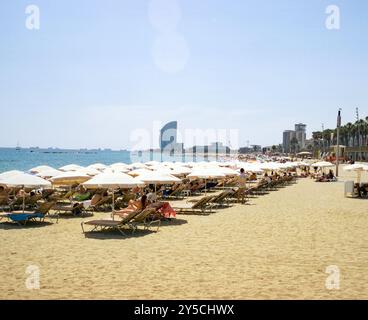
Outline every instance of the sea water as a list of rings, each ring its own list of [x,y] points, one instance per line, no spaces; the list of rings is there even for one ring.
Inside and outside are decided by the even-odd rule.
[[[185,162],[208,161],[215,160],[218,158],[211,156],[207,157],[190,155],[184,156],[180,154],[173,155],[163,154],[159,152],[135,152],[123,151],[101,150],[75,150],[53,149],[40,149],[36,148],[32,149],[24,148],[19,149],[13,148],[0,148],[0,173],[9,170],[16,170],[27,171],[32,168],[41,165],[48,165],[54,168],[59,168],[65,165],[71,164],[75,164],[83,166],[87,166],[96,163],[101,163],[108,165],[119,162],[128,164],[136,162],[159,161],[180,161]]]

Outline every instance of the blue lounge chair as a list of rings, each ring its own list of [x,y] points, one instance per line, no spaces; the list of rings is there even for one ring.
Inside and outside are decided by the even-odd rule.
[[[6,213],[1,215],[0,219],[5,217],[14,222],[15,222],[20,225],[25,225],[29,221],[37,221],[38,218],[40,222],[43,222],[47,214],[48,216],[50,210],[54,204],[53,202],[49,202],[47,203],[43,203],[39,205],[38,209],[34,212],[15,213],[15,212]],[[49,215],[51,219],[53,216]]]
[[[10,213],[6,215],[9,219],[21,225],[25,225],[28,221],[35,221],[37,218],[40,219],[40,222],[44,221],[45,215],[46,214],[38,213]]]

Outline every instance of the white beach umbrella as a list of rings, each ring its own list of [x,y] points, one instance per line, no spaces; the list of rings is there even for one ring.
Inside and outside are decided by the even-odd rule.
[[[85,168],[79,165],[74,164],[70,164],[65,166],[64,166],[60,168],[59,169],[59,170],[64,171],[75,171]]]
[[[112,189],[123,188],[131,188],[144,185],[144,184],[141,180],[132,177],[126,174],[119,172],[104,172],[99,174],[87,181],[81,184],[84,186],[90,188],[108,188]]]
[[[127,172],[128,175],[133,176],[138,176],[144,174],[146,174],[151,172],[153,171],[148,169],[142,168],[140,169],[138,169]]]
[[[133,163],[129,165],[128,164],[128,168],[132,170],[144,168],[148,168],[147,167],[145,164],[137,162],[136,162],[134,163]]]
[[[314,167],[324,168],[327,167],[332,167],[335,165],[330,162],[323,161],[319,161],[319,162],[312,163],[311,166]]]
[[[130,171],[129,170],[128,165],[124,163],[115,163],[109,166],[109,167],[115,171],[127,173],[126,172]]]
[[[14,175],[23,174],[24,172],[17,170],[9,170],[11,171],[7,171],[0,174],[0,181],[7,178],[14,176]]]
[[[265,163],[261,163],[259,166],[261,169],[271,171],[275,170],[279,170],[280,169],[280,165],[279,163],[271,162],[263,162]]]
[[[5,185],[9,187],[15,187],[34,188],[44,188],[51,187],[51,183],[48,181],[37,176],[25,173],[19,173],[3,178],[0,183],[0,184]]]
[[[114,212],[114,201],[115,203],[114,194],[114,190],[121,188],[132,188],[138,186],[142,186],[145,184],[142,181],[120,172],[114,172],[110,171],[112,172],[107,172],[101,173],[97,175],[88,181],[82,184],[84,187],[92,189],[105,188],[112,190],[112,209]],[[114,217],[114,215],[111,216]]]
[[[204,179],[205,181],[205,195],[207,191],[206,184],[206,180],[209,179],[220,178],[224,178],[225,176],[226,175],[219,170],[220,169],[208,168],[204,168],[197,167],[193,169],[193,171],[186,177],[191,178],[197,178]]]
[[[192,170],[192,172],[186,177],[193,178],[207,179],[216,178],[221,178],[225,177],[225,174],[220,171],[221,170],[210,168],[201,168],[197,167]]]
[[[144,165],[149,166],[155,166],[160,164],[160,162],[156,161],[149,161],[144,163],[146,164]]]
[[[50,178],[59,175],[63,173],[62,171],[56,169],[50,168],[51,169],[47,169],[43,170],[35,175],[43,178]]]
[[[102,172],[94,168],[90,168],[86,167],[87,168],[82,168],[75,171],[74,172],[87,174],[89,176],[94,176],[101,173]],[[104,170],[106,170],[105,168]]]
[[[157,171],[153,171],[151,172],[143,173],[138,176],[138,179],[146,183],[155,184],[165,184],[180,183],[181,181],[182,180],[170,174]]]
[[[162,164],[160,165],[165,166],[171,166],[173,163],[169,161],[165,161],[160,163]]]
[[[156,194],[156,190],[157,184],[166,184],[181,183],[181,179],[178,178],[170,174],[164,173],[162,173],[158,171],[154,171],[146,173],[145,173],[138,176],[137,178],[142,181],[148,184],[154,184],[155,186],[155,192]]]
[[[35,174],[40,173],[44,171],[55,170],[57,170],[52,167],[47,165],[41,165],[30,169],[29,172]]]
[[[107,168],[108,166],[105,165],[101,163],[97,163],[87,166],[88,170],[89,168],[94,169],[101,171]]]
[[[226,167],[221,167],[220,169],[220,173],[221,172],[226,176],[236,176],[240,174],[240,172],[230,168]]]
[[[12,187],[33,188],[51,188],[51,183],[48,181],[37,176],[25,173],[20,173],[13,175],[3,179],[0,182],[1,185],[4,185],[11,188]],[[25,193],[23,193],[23,211],[24,213],[25,205]]]
[[[368,165],[364,164],[360,164],[356,163],[355,164],[347,165],[343,167],[343,170],[346,171],[353,171],[357,173],[357,182],[360,183],[361,177],[361,173],[365,171],[368,171]]]
[[[180,176],[189,174],[193,171],[190,168],[181,166],[174,166],[171,171],[170,174],[176,176]]]
[[[302,161],[300,161],[296,163],[299,165],[297,166],[301,167],[305,166],[306,168],[308,166],[309,168],[310,164],[309,163]]]
[[[243,166],[240,167],[243,167],[246,172],[250,172],[258,174],[262,174],[263,172],[264,171],[260,168],[259,164],[255,163],[247,163]]]
[[[84,172],[78,171],[66,171],[68,172],[64,172],[59,175],[52,177],[50,180],[53,184],[58,185],[71,186],[75,184],[79,184],[85,182],[90,179],[92,178]]]

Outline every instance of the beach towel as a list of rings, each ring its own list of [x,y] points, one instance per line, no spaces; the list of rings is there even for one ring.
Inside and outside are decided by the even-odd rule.
[[[176,211],[172,208],[168,202],[165,202],[158,211],[160,212],[163,217],[168,218],[176,218]]]

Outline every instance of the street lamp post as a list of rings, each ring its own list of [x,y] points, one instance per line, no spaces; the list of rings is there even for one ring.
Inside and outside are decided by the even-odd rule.
[[[339,134],[341,123],[341,109],[340,107],[338,111],[337,122],[337,143],[336,160],[336,177],[338,177],[339,160],[340,152],[339,138]]]

